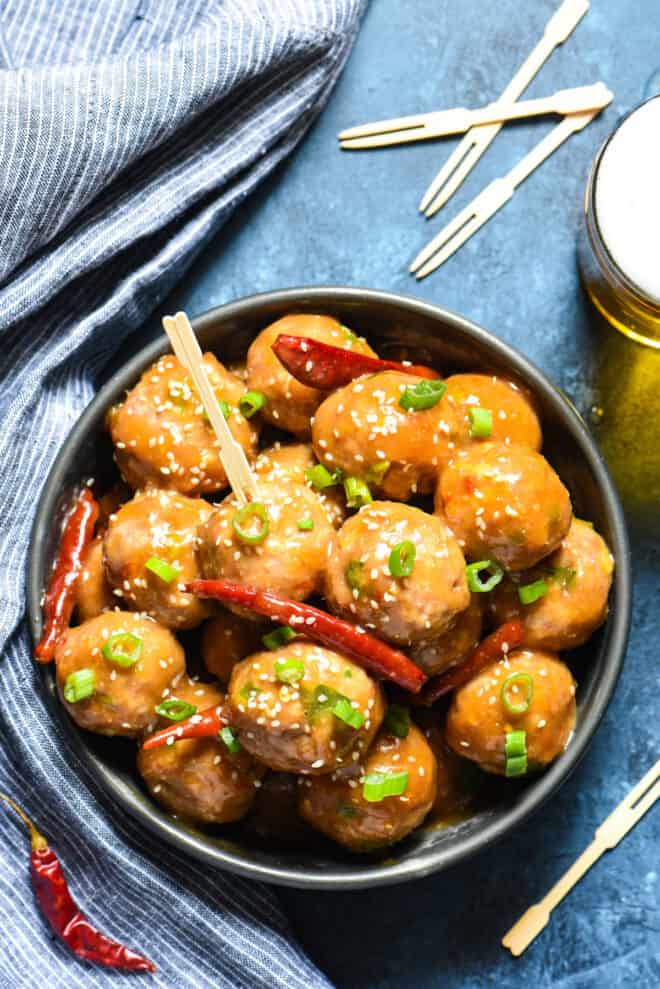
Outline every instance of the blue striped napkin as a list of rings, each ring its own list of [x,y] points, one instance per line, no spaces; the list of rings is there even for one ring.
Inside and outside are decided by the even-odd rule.
[[[25,620],[25,561],[35,500],[62,440],[92,396],[109,358],[182,276],[194,256],[263,177],[294,147],[328,96],[351,47],[365,0],[6,0],[0,7],[0,620],[0,788],[13,794],[54,842],[81,905],[102,929],[151,956],[160,968],[155,976],[131,976],[90,967],[74,959],[47,931],[35,907],[28,880],[26,833],[12,815],[0,810],[0,917],[3,928],[0,985],[17,989],[97,989],[148,984],[169,989],[326,987],[327,981],[297,947],[270,890],[215,872],[149,840],[130,820],[101,810],[94,783],[49,719],[37,685]]]

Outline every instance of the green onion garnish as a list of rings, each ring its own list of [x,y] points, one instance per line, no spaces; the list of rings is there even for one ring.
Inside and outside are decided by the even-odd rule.
[[[446,390],[446,384],[438,380],[423,380],[412,386],[407,386],[399,399],[399,406],[405,410],[413,410],[418,411],[433,408],[442,398]]]
[[[267,510],[264,504],[260,502],[251,502],[236,513],[232,520],[232,526],[239,539],[244,543],[251,545],[261,544],[268,535],[270,522]],[[258,519],[261,524],[256,532],[249,531],[243,525],[250,522],[254,518]]]
[[[351,560],[345,570],[345,577],[348,584],[352,590],[360,590],[363,567],[362,561],[357,560]]]
[[[474,438],[486,438],[491,436],[493,427],[492,414],[491,410],[474,406],[469,408],[468,413],[470,428],[470,436]]]
[[[560,566],[558,567],[549,567],[544,571],[548,579],[558,581],[563,587],[568,588],[573,584],[577,576],[577,571],[573,568]]]
[[[179,722],[186,719],[197,713],[197,706],[176,698],[171,698],[160,703],[154,708],[155,713],[174,722]]]
[[[358,342],[359,338],[351,329],[346,326],[342,324],[341,327],[344,333],[345,338],[347,342]]]
[[[247,683],[240,691],[240,696],[249,701],[253,699],[257,696],[262,692],[260,688],[256,687],[253,683]]]
[[[94,695],[95,685],[95,675],[93,670],[88,668],[83,668],[72,673],[67,676],[64,685],[63,692],[65,700],[69,703],[74,703]]]
[[[409,540],[405,540],[394,547],[390,553],[388,566],[390,572],[393,576],[398,578],[411,576],[416,556],[416,548],[413,542]]]
[[[299,531],[312,531],[314,528],[314,522],[312,518],[303,518],[298,521],[297,526]]]
[[[295,658],[277,660],[275,664],[275,672],[277,680],[283,683],[290,684],[294,683],[303,678],[305,674],[305,667],[303,661]]]
[[[305,477],[312,485],[315,489],[320,490],[334,486],[339,483],[340,479],[338,472],[330,472],[323,464],[317,464],[313,467],[305,470]]]
[[[350,476],[344,479],[344,488],[347,500],[347,506],[353,508],[359,508],[372,502],[372,495],[366,482],[356,477]]]
[[[399,738],[406,738],[409,732],[411,723],[409,709],[400,704],[391,704],[388,709],[383,724],[384,728],[389,732]]]
[[[380,460],[370,465],[366,473],[366,477],[367,483],[377,485],[381,482],[391,466],[391,462],[388,460]]]
[[[123,667],[129,667],[133,665],[140,659],[143,649],[143,639],[132,633],[119,632],[110,636],[103,645],[102,652],[105,658]]]
[[[163,560],[157,557],[150,557],[145,564],[145,568],[153,573],[164,582],[169,584],[178,579],[180,575],[180,570]]]
[[[231,414],[231,408],[228,402],[223,399],[219,399],[218,403],[220,410],[225,419],[228,420]]]
[[[267,649],[272,650],[279,648],[297,636],[297,634],[293,628],[289,626],[281,626],[262,636],[262,643]]]
[[[490,560],[477,561],[466,566],[466,574],[469,590],[475,593],[482,593],[491,591],[500,583],[504,575],[504,570],[497,562]],[[486,580],[482,580],[481,573],[485,570],[489,575]]]
[[[234,754],[241,750],[241,745],[230,726],[224,726],[219,733],[219,737],[224,743],[229,751]]]
[[[379,802],[389,796],[397,796],[403,794],[407,788],[409,776],[408,771],[387,774],[378,772],[368,774],[365,778],[362,791],[364,799],[369,802]]]
[[[239,409],[245,418],[251,418],[262,409],[266,401],[266,397],[262,392],[256,391],[248,391],[240,398],[238,403]]]
[[[336,702],[332,708],[332,712],[337,718],[356,730],[361,728],[364,724],[365,718],[361,713],[352,706],[348,698],[341,696]]]
[[[506,760],[505,773],[507,777],[511,777],[524,775],[527,771],[527,761],[526,732],[523,730],[517,730],[506,734],[505,743],[505,750]]]
[[[547,594],[548,590],[547,583],[542,578],[532,583],[518,587],[518,593],[519,599],[523,605],[528,605],[538,600]]]
[[[514,714],[522,714],[528,711],[532,700],[534,689],[534,682],[532,676],[524,672],[518,672],[511,675],[503,682],[501,690],[501,699],[504,706],[509,713]],[[523,689],[525,694],[523,700],[517,703],[510,698],[509,694],[514,688],[517,689],[519,684]]]

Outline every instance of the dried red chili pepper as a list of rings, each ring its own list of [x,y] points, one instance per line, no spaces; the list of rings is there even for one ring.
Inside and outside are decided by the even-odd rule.
[[[7,795],[0,793],[0,799],[12,807],[29,829],[31,840],[31,852],[30,857],[32,886],[41,911],[53,930],[77,956],[91,962],[118,969],[155,972],[157,968],[152,962],[96,930],[77,907],[69,891],[59,859],[49,846],[47,841],[17,804]]]
[[[89,488],[85,487],[78,497],[68,517],[63,530],[56,562],[45,596],[43,608],[44,624],[41,638],[35,649],[34,655],[39,662],[46,663],[53,660],[58,639],[68,626],[74,603],[76,587],[86,550],[93,537],[95,524],[99,514],[99,507]]]
[[[272,346],[274,352],[287,371],[301,383],[320,390],[329,391],[347,384],[359,376],[389,370],[401,372],[428,379],[437,379],[441,376],[432,368],[375,358],[342,348],[322,343],[311,338],[280,334]]]
[[[280,624],[299,628],[307,637],[351,656],[369,672],[386,679],[413,693],[417,693],[427,679],[424,673],[403,653],[390,647],[378,639],[353,625],[312,606],[285,598],[269,591],[227,580],[196,580],[186,585],[186,590],[201,597],[208,597],[240,606]]]
[[[514,620],[503,624],[480,643],[466,660],[429,681],[424,691],[415,701],[424,706],[430,706],[442,696],[472,680],[484,667],[500,659],[505,653],[521,644],[523,637],[522,623]]]
[[[215,706],[197,713],[184,720],[155,733],[145,740],[142,747],[146,750],[159,747],[165,744],[171,744],[181,739],[212,737],[217,735],[222,729],[228,725],[228,721],[222,707]]]

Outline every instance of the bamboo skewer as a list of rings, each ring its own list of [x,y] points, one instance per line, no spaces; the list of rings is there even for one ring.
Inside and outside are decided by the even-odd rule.
[[[192,327],[185,313],[180,312],[173,316],[163,316],[162,324],[177,358],[190,376],[219,442],[219,455],[229,483],[241,507],[259,498],[257,483],[242,448],[234,438],[222,413],[203,363],[203,355]]]
[[[419,209],[429,217],[435,214],[449,199],[458,188],[499,132],[501,124],[495,123],[471,128],[433,180],[421,200]],[[531,82],[555,48],[566,40],[589,9],[589,0],[565,0],[548,22],[542,38],[521,66],[501,95],[500,101],[507,103],[518,99]]]
[[[660,759],[597,829],[593,841],[541,901],[528,909],[502,939],[502,945],[510,950],[514,956],[519,956],[547,925],[552,911],[563,899],[594,863],[606,852],[614,848],[660,797]]]

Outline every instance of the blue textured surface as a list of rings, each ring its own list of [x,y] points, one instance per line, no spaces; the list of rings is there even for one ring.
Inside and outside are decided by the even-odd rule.
[[[554,915],[550,927],[522,958],[514,962],[499,945],[499,938],[525,907],[540,897],[590,840],[595,828],[658,755],[657,654],[660,535],[660,454],[655,436],[641,422],[646,401],[655,396],[651,383],[660,380],[660,356],[630,344],[596,319],[579,286],[574,254],[581,199],[590,160],[620,114],[660,87],[660,12],[656,0],[599,0],[564,47],[555,52],[527,93],[532,97],[603,78],[615,92],[615,104],[565,146],[520,188],[512,202],[435,275],[418,285],[406,273],[407,262],[428,239],[491,178],[503,173],[547,131],[548,123],[513,127],[502,133],[452,202],[428,224],[415,212],[423,190],[454,145],[451,141],[359,154],[339,154],[334,138],[340,128],[372,119],[459,104],[477,105],[496,97],[536,40],[555,5],[551,0],[518,1],[446,0],[374,0],[346,71],[324,114],[288,165],[245,206],[195,266],[175,299],[194,313],[253,291],[299,284],[355,284],[409,292],[461,312],[495,332],[533,358],[566,391],[587,417],[595,404],[605,410],[597,430],[627,507],[634,552],[636,607],[628,657],[615,699],[586,759],[558,796],[519,833],[463,866],[415,884],[372,892],[325,894],[285,891],[280,894],[306,946],[339,986],[360,989],[557,986],[567,989],[655,989],[660,983],[660,943],[658,913],[658,847],[660,816],[656,809],[584,879]]]

